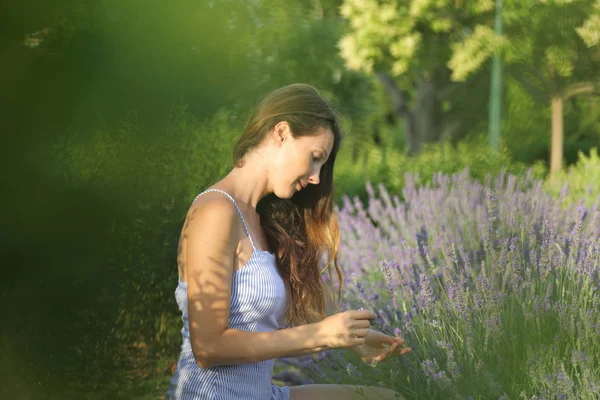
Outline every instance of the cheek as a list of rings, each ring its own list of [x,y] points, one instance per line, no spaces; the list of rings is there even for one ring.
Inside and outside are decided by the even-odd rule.
[[[304,153],[296,149],[289,149],[282,153],[282,157],[280,158],[279,169],[282,174],[296,179],[297,175],[306,173],[306,171],[310,166],[307,158]]]
[[[286,184],[290,179],[290,177],[294,172],[290,167],[295,164],[296,160],[295,158],[295,154],[289,151],[281,150],[278,154],[273,157],[270,163],[270,174],[272,179],[280,184]]]

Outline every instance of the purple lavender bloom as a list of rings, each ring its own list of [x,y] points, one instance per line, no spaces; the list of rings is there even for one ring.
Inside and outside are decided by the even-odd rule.
[[[427,360],[422,361],[421,364],[421,368],[422,368],[425,375],[433,378],[434,375],[438,372],[439,368],[437,361],[435,360],[425,359]]]
[[[589,359],[588,355],[578,350],[573,350],[572,353],[572,360],[573,364],[584,363],[588,363]]]
[[[447,376],[446,372],[442,370],[434,374],[433,375],[433,379],[443,391],[451,388],[453,383],[451,379]]]
[[[448,286],[447,293],[450,300],[451,305],[461,318],[466,319],[469,317],[468,310],[467,302],[466,302],[464,290],[456,286]]]
[[[392,273],[389,266],[386,262],[382,261],[379,264],[382,271],[386,280],[386,291],[387,291],[389,295],[393,296],[394,294],[394,290]]]
[[[428,245],[428,237],[427,232],[424,226],[422,226],[416,236],[417,242],[418,247],[421,258],[425,259],[425,249]]]
[[[378,315],[377,324],[412,343],[414,355],[399,358],[390,363],[390,375],[402,385],[409,378],[414,386],[425,387],[430,380],[431,398],[447,398],[441,393],[449,387],[461,398],[471,395],[477,398],[518,398],[522,390],[529,399],[556,398],[560,394],[569,398],[577,390],[587,390],[591,394],[597,382],[583,374],[598,370],[600,359],[595,342],[600,332],[600,202],[590,209],[576,204],[568,209],[544,191],[544,186],[529,173],[522,177],[500,174],[494,182],[490,176],[484,184],[472,180],[466,170],[450,177],[436,173],[428,187],[419,187],[419,176],[408,174],[401,196],[388,193],[382,185],[368,185],[369,202],[364,204],[357,198],[343,198],[343,208],[337,208],[341,237],[339,260],[348,288],[342,306],[348,308],[367,303]],[[552,372],[552,381],[532,382],[530,386],[505,388],[508,375],[523,372],[509,369],[526,364],[525,346],[537,347],[537,338],[550,341],[545,331],[556,330],[555,346],[530,354],[533,359],[542,359],[541,354],[565,363],[565,370]],[[315,357],[312,362],[336,364],[344,372],[347,362]],[[520,347],[514,353],[506,352],[506,343],[517,339]],[[480,392],[462,386],[463,382],[482,382]],[[527,391],[532,387],[548,387],[534,396]],[[583,375],[574,382],[569,375],[574,368]],[[542,368],[531,379],[543,380]],[[387,367],[380,365],[377,370],[386,372]],[[478,357],[485,359],[487,363],[477,362]],[[585,355],[575,349],[587,349]],[[385,380],[379,376],[373,383]],[[432,364],[440,359],[443,365]]]
[[[404,316],[404,325],[407,330],[409,330],[413,329],[412,317],[412,313],[411,312],[407,312]]]
[[[420,291],[418,297],[418,302],[419,306],[422,310],[427,311],[434,307],[435,300],[435,296],[431,287],[430,281],[426,274],[422,273],[420,276]]]

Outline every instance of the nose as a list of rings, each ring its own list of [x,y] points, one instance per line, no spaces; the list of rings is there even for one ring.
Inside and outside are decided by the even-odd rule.
[[[315,173],[314,173],[309,177],[308,182],[312,184],[318,185],[320,182],[319,172]]]

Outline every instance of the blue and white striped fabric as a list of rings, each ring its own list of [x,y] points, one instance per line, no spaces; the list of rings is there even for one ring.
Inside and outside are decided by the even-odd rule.
[[[290,400],[290,390],[288,386],[280,387],[271,383],[274,360],[243,364],[218,366],[210,368],[201,368],[196,362],[193,355],[190,341],[188,315],[187,282],[180,281],[174,293],[182,315],[183,327],[181,331],[183,340],[180,354],[175,373],[165,397],[169,400]],[[273,331],[283,326],[286,299],[284,283],[278,272],[274,255],[256,248],[241,212],[234,199],[227,193],[218,189],[209,189],[199,194],[194,201],[202,194],[215,191],[226,195],[234,204],[240,217],[241,221],[253,247],[252,255],[244,266],[233,273],[232,279],[229,324],[229,328],[257,332]]]

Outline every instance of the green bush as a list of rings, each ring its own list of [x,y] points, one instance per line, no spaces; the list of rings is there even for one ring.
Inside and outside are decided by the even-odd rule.
[[[48,155],[53,166],[52,171],[63,176],[67,184],[94,192],[119,191],[127,204],[133,199],[140,203],[162,202],[166,197],[170,200],[184,200],[225,173],[230,166],[231,150],[237,135],[238,120],[233,112],[220,111],[209,121],[199,121],[190,116],[184,107],[176,107],[165,122],[151,131],[139,127],[136,114],[130,114],[118,130],[99,129],[94,132],[73,132],[56,141]]]
[[[80,234],[74,235],[72,230],[59,226],[39,235],[58,238],[56,247],[47,246],[45,259],[61,261],[49,269],[64,271],[61,279],[56,278],[52,290],[46,289],[48,298],[55,302],[59,292],[71,293],[70,308],[64,318],[69,325],[44,327],[55,337],[70,337],[70,349],[63,354],[65,369],[59,373],[67,376],[73,390],[95,391],[111,398],[117,398],[119,392],[127,399],[134,393],[122,394],[123,388],[135,393],[134,381],[142,386],[143,380],[126,374],[139,369],[153,370],[164,354],[175,360],[180,342],[180,317],[173,295],[177,280],[176,255],[178,239],[185,215],[194,196],[228,172],[231,165],[231,148],[239,133],[239,120],[233,112],[220,112],[210,120],[200,121],[191,117],[182,106],[173,110],[168,120],[152,129],[141,129],[135,114],[130,115],[119,129],[98,129],[92,132],[71,132],[41,151],[36,158],[48,180],[65,189],[54,194],[45,193],[47,202],[76,204],[83,218],[62,225],[72,224]],[[49,343],[46,335],[41,334],[32,339],[37,347],[61,347],[56,343]],[[82,256],[75,256],[72,249],[91,249]],[[83,287],[74,298],[72,286]],[[73,212],[64,214],[66,219],[73,216]],[[32,324],[28,330],[38,331]],[[32,299],[32,314],[36,302]],[[38,354],[37,362],[44,361]]]
[[[566,206],[583,201],[587,207],[591,207],[595,201],[600,200],[600,159],[597,148],[592,148],[588,157],[582,151],[578,152],[578,161],[567,169],[560,172],[554,182],[548,181],[545,184],[546,190],[556,196],[559,196]]]
[[[434,175],[439,172],[449,175],[456,173],[468,168],[471,177],[483,182],[489,174],[492,178],[502,171],[518,175],[525,173],[528,169],[532,168],[533,176],[537,178],[542,178],[547,170],[540,161],[532,166],[513,160],[506,147],[497,152],[493,151],[483,139],[467,141],[463,141],[454,146],[450,143],[446,142],[425,145],[419,154],[409,157],[400,151],[387,146],[381,148],[371,145],[365,145],[356,157],[356,153],[343,148],[340,154],[339,161],[336,165],[336,190],[339,200],[343,193],[351,197],[356,195],[365,201],[367,197],[365,182],[369,181],[374,184],[383,183],[390,191],[401,196],[405,180],[405,174],[409,172],[418,174],[418,185],[428,184]]]

